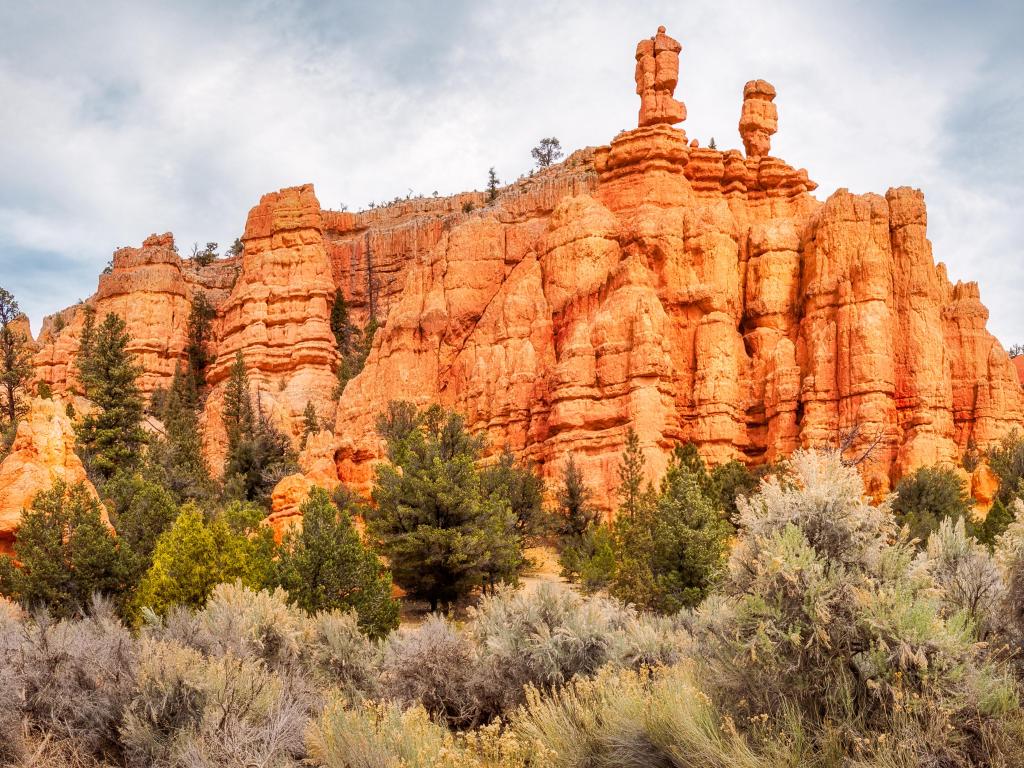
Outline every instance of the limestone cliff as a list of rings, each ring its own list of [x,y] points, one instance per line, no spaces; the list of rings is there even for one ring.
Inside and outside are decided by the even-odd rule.
[[[222,392],[234,354],[242,353],[262,408],[298,442],[303,409],[309,401],[334,430],[317,436],[304,453],[302,477],[291,477],[275,496],[275,513],[284,526],[310,482],[346,482],[365,490],[382,451],[372,423],[391,398],[440,402],[465,414],[472,429],[485,434],[493,452],[507,444],[553,480],[573,452],[605,509],[615,506],[616,467],[630,425],[639,433],[652,478],[661,472],[673,443],[692,439],[710,461],[769,461],[802,446],[835,445],[852,434],[851,453],[875,447],[862,467],[872,492],[881,492],[915,465],[957,461],[970,440],[982,448],[1024,421],[1020,369],[985,328],[987,316],[974,283],[952,285],[931,254],[923,194],[908,187],[859,196],[840,189],[822,203],[808,174],[771,155],[771,137],[780,129],[775,86],[753,79],[737,97],[742,151],[701,148],[676,126],[687,114],[676,94],[681,46],[662,30],[637,46],[635,76],[640,102],[639,127],[502,189],[493,203],[480,193],[406,200],[359,213],[322,210],[310,185],[265,195],[248,216],[242,257],[200,268],[176,255],[170,235],[150,237],[140,249],[120,249],[90,302],[100,314],[116,310],[128,320],[147,393],[165,384],[183,354],[190,301],[202,289],[218,309],[204,420],[212,468],[223,461]],[[335,291],[341,290],[360,325],[373,315],[380,324],[366,368],[335,398],[337,354],[328,321]],[[38,374],[59,392],[73,385],[73,360],[83,313],[73,307],[48,320],[39,340]]]

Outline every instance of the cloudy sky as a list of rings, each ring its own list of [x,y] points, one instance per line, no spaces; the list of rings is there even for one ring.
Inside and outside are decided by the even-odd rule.
[[[421,2],[111,2],[102,0],[0,2],[0,285],[13,291],[37,328],[43,315],[93,293],[97,275],[118,245],[136,245],[151,232],[173,231],[183,252],[193,241],[229,243],[241,232],[247,211],[265,191],[312,181],[323,206],[356,208],[398,195],[480,189],[492,164],[504,180],[530,168],[529,150],[541,136],[557,135],[566,149],[606,143],[618,130],[634,126],[638,104],[633,81],[633,47],[662,24],[683,43],[679,95],[688,105],[687,134],[723,148],[741,146],[736,130],[743,82],[760,76],[777,86],[780,123],[772,153],[810,171],[822,199],[840,186],[862,193],[907,184],[925,190],[936,258],[946,262],[954,279],[978,279],[991,314],[990,327],[1005,344],[1024,341],[1024,251],[1019,226],[1024,187],[1021,135],[1024,124],[1024,2],[849,2],[735,2],[683,0],[636,2]]]

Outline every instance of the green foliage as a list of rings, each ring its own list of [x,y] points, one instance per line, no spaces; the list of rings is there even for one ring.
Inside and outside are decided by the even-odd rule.
[[[243,244],[240,238],[236,238],[226,252],[226,256],[232,258],[240,256],[244,250]]]
[[[937,530],[943,520],[967,519],[970,513],[970,498],[962,481],[954,470],[944,467],[935,466],[920,468],[910,475],[903,478],[898,484],[893,509],[898,523],[909,528],[911,538],[918,539],[920,548],[924,548],[931,533]]]
[[[565,538],[582,537],[597,521],[599,513],[590,503],[591,491],[586,485],[581,472],[575,462],[574,458],[570,453],[563,470],[562,482],[557,494],[557,502],[560,519],[558,526],[559,533]]]
[[[210,265],[218,256],[217,252],[218,244],[215,242],[207,242],[204,248],[200,248],[197,242],[193,244],[191,259],[192,258],[198,266],[203,267]]]
[[[3,558],[0,573],[0,592],[26,606],[42,606],[57,616],[71,616],[88,605],[94,593],[117,596],[124,592],[129,569],[124,550],[102,521],[100,505],[82,483],[68,488],[59,480],[51,489],[37,494],[31,509],[24,511],[15,546],[15,557],[22,567],[13,569],[10,558]]]
[[[24,409],[21,399],[32,374],[32,364],[27,335],[14,327],[14,323],[21,315],[19,306],[13,295],[0,286],[0,428],[11,429]]]
[[[162,407],[159,414],[164,426],[164,434],[151,442],[148,458],[148,469],[174,496],[179,503],[191,500],[202,501],[210,498],[214,492],[214,485],[211,479],[203,451],[203,438],[198,415],[199,401],[192,376],[176,368],[171,385],[162,399]]]
[[[361,372],[369,355],[378,326],[377,318],[372,315],[363,329],[359,329],[351,319],[346,299],[340,289],[336,292],[332,308],[330,323],[341,359],[337,370],[338,388],[335,394],[339,398],[348,381]]]
[[[203,292],[198,292],[193,299],[187,326],[187,341],[186,350],[189,372],[196,388],[203,386],[205,370],[213,361],[213,357],[208,348],[212,333],[211,326],[216,314],[215,310]]]
[[[980,542],[990,548],[994,547],[999,537],[1003,534],[1014,519],[1014,513],[997,497],[982,522],[971,522],[969,531]]]
[[[224,471],[226,495],[230,498],[267,503],[272,489],[281,478],[295,468],[295,459],[289,439],[273,425],[258,406],[254,407],[243,357],[239,351],[231,368],[225,393],[224,420],[228,440]]]
[[[481,481],[485,495],[508,502],[515,520],[516,530],[523,536],[535,535],[543,531],[547,520],[543,508],[544,484],[532,465],[518,463],[507,444],[496,463],[481,471]]]
[[[127,581],[131,588],[136,587],[152,564],[152,557],[158,537],[172,525],[178,514],[178,505],[172,493],[163,485],[140,473],[119,473],[103,486],[103,496],[120,545],[124,552]]]
[[[274,547],[272,530],[260,524],[264,513],[259,507],[243,502],[232,502],[212,520],[208,521],[194,505],[185,505],[170,528],[157,538],[151,565],[142,580],[136,600],[138,605],[161,615],[174,605],[201,607],[217,584],[239,580],[245,585],[258,589],[272,581]]]
[[[277,582],[288,592],[290,600],[310,613],[338,609],[354,609],[358,615],[360,627],[373,636],[382,636],[398,626],[398,603],[391,598],[392,581],[389,573],[382,565],[375,554],[366,548],[352,522],[353,516],[361,511],[352,497],[343,496],[340,508],[334,505],[322,489],[314,488],[302,506],[302,525],[300,529],[288,533],[283,541],[277,566]]]
[[[547,168],[563,156],[560,141],[555,137],[548,137],[540,140],[539,144],[531,150],[531,155],[534,159],[538,168]]]
[[[83,331],[78,359],[79,375],[87,396],[96,406],[95,410],[85,415],[77,428],[78,444],[88,469],[97,478],[108,479],[120,470],[128,470],[139,465],[147,438],[142,430],[143,402],[136,380],[141,371],[127,349],[130,341],[125,322],[115,314],[109,313],[95,330]]]
[[[488,196],[488,201],[493,202],[498,198],[498,190],[501,183],[497,175],[494,167],[491,167],[488,172],[488,178],[486,187]]]
[[[318,432],[321,428],[315,407],[311,401],[307,401],[303,416],[304,425],[303,426],[303,432],[301,440],[301,447],[305,448],[307,442],[310,435]]]
[[[37,396],[43,399],[52,399],[53,395],[51,386],[46,381],[37,381],[36,388]]]
[[[367,511],[368,531],[390,563],[395,581],[414,597],[430,600],[432,610],[466,595],[475,587],[514,579],[522,563],[520,538],[508,500],[485,494],[477,464],[483,446],[480,439],[470,436],[461,417],[434,406],[420,413],[409,403],[391,403],[388,413],[378,419],[378,431],[386,441],[390,464],[377,465],[373,497],[376,506]]]
[[[619,515],[623,517],[633,517],[639,513],[643,494],[644,469],[645,461],[639,443],[639,438],[635,430],[631,426],[627,433],[626,443],[618,471],[620,482],[618,489],[619,505]]]
[[[1015,430],[1000,440],[999,444],[988,451],[987,456],[990,467],[998,477],[1000,483],[997,497],[1006,507],[1010,506],[1015,498],[1024,498],[1024,494],[1021,490],[1024,479],[1024,435],[1019,431]]]
[[[648,497],[631,516],[623,515],[616,519],[614,531],[616,567],[610,588],[611,594],[644,608],[665,613],[674,613],[682,608],[695,606],[706,596],[722,571],[725,549],[732,529],[716,505],[717,495],[709,496],[701,486],[703,464],[692,461],[688,451],[676,449],[656,497]]]

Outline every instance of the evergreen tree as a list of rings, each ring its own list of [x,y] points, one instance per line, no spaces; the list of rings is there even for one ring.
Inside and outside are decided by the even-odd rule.
[[[358,347],[360,334],[359,330],[351,320],[347,302],[343,293],[339,288],[335,294],[330,317],[330,326],[336,341],[338,351],[343,359],[349,359]]]
[[[488,172],[487,190],[488,194],[488,202],[494,202],[498,196],[498,190],[500,185],[500,181],[497,175],[494,167],[491,167]]]
[[[136,379],[140,372],[127,349],[130,340],[124,320],[110,312],[99,327],[83,336],[79,352],[78,366],[87,397],[95,403],[96,409],[84,417],[78,428],[78,440],[88,467],[93,474],[103,479],[111,478],[115,472],[138,466],[147,437],[142,429],[143,401]]]
[[[160,416],[164,426],[164,434],[151,445],[149,455],[149,465],[158,475],[162,484],[172,492],[179,503],[189,500],[201,500],[209,497],[213,492],[213,485],[203,452],[203,442],[198,413],[199,401],[192,376],[176,368],[171,385],[163,399],[163,406]]]
[[[1015,430],[1000,440],[999,444],[989,450],[986,454],[990,467],[999,479],[999,487],[997,498],[1009,509],[1014,499],[1020,497],[1020,491],[1024,477],[1024,436],[1019,431]]]
[[[514,516],[518,533],[525,536],[537,534],[543,529],[545,520],[543,510],[544,483],[531,465],[519,465],[507,444],[497,462],[483,471],[481,477],[485,493],[507,502]]]
[[[32,372],[32,366],[27,335],[15,329],[14,322],[21,314],[17,301],[11,293],[0,287],[0,426],[12,436],[17,420],[23,409],[20,401]]]
[[[92,354],[93,344],[95,337],[95,308],[88,304],[84,304],[82,309],[83,315],[83,325],[79,340],[78,359],[79,376],[81,380],[81,371],[82,363],[90,358]],[[79,381],[83,388],[82,394],[86,394],[84,388],[87,384],[83,381]]]
[[[272,530],[260,524],[264,512],[254,505],[234,502],[211,521],[207,521],[199,510],[192,504],[185,505],[170,528],[158,537],[153,553],[152,564],[142,580],[136,600],[137,606],[150,608],[160,615],[175,605],[202,608],[216,584],[238,580],[250,588],[260,589],[272,583],[274,546]]]
[[[560,514],[560,533],[565,537],[581,537],[597,522],[598,512],[590,503],[591,492],[585,483],[581,472],[576,465],[574,458],[570,453],[563,471],[562,483],[557,495],[558,510]]]
[[[555,137],[548,137],[540,140],[539,144],[531,150],[531,154],[537,164],[538,168],[547,168],[563,156],[560,141]]]
[[[398,603],[391,598],[392,583],[390,575],[373,552],[366,548],[351,520],[359,511],[355,498],[346,493],[335,495],[341,502],[336,507],[322,489],[314,488],[302,506],[302,527],[285,535],[276,569],[278,584],[288,592],[291,601],[311,613],[336,609],[355,609],[358,615],[360,627],[371,636],[381,637],[398,626]]]
[[[631,517],[638,513],[643,491],[644,469],[645,461],[640,447],[638,435],[631,426],[627,433],[626,445],[618,472],[620,480],[618,492],[620,502],[619,515]]]
[[[103,486],[103,497],[113,526],[117,533],[117,539],[124,553],[127,586],[129,590],[135,589],[152,563],[152,557],[157,538],[172,525],[178,514],[178,506],[172,493],[160,483],[139,474],[118,473]]]
[[[126,588],[127,565],[124,551],[102,520],[100,506],[82,483],[69,488],[63,481],[57,481],[50,490],[39,493],[23,516],[15,545],[14,556],[21,566],[15,569],[10,558],[0,557],[0,592],[26,606],[43,606],[57,617],[70,617],[87,606],[94,593],[118,597]]]
[[[515,534],[515,521],[507,501],[488,496],[483,490],[476,464],[483,444],[467,432],[461,417],[434,406],[420,414],[412,406],[393,404],[378,422],[378,431],[386,440],[390,463],[377,466],[373,497],[376,507],[367,510],[368,530],[389,562],[395,581],[412,596],[429,600],[432,609],[452,602],[486,581],[511,580],[521,560],[518,552],[522,542]]]
[[[204,293],[198,292],[193,300],[188,320],[187,331],[188,340],[186,350],[190,374],[197,389],[201,387],[205,380],[205,370],[213,361],[208,345],[210,340],[212,321],[217,314]]]
[[[900,481],[896,489],[896,497],[893,503],[893,511],[898,523],[909,528],[911,537],[918,540],[918,547],[922,549],[926,546],[929,535],[936,530],[944,519],[949,518],[954,521],[959,518],[969,519],[971,506],[969,496],[962,481],[952,469],[936,466],[932,467],[922,467]]]
[[[226,495],[230,498],[266,503],[274,486],[285,475],[295,469],[295,459],[289,439],[270,422],[257,402],[254,408],[244,361],[239,351],[231,368],[225,393],[224,420],[228,441],[224,471]]]
[[[665,613],[674,613],[684,607],[692,607],[701,602],[722,572],[725,550],[732,529],[711,497],[705,494],[698,475],[685,462],[683,452],[674,452],[657,497],[639,505],[636,516],[617,518],[614,529],[615,569],[609,590],[611,594],[640,607]]]
[[[305,448],[307,442],[310,435],[317,433],[320,429],[320,424],[315,407],[311,401],[307,401],[306,407],[304,411],[304,421],[303,434],[301,440],[301,447]]]

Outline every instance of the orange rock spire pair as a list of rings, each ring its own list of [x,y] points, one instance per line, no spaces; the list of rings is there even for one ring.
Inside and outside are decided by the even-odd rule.
[[[678,83],[680,43],[666,34],[666,27],[659,26],[656,36],[638,42],[635,56],[636,60],[635,78],[637,86],[636,91],[641,98],[638,126],[643,127],[661,124],[673,125],[685,120],[687,115],[685,104],[673,96]],[[743,94],[744,98],[739,125],[739,130],[748,157],[767,157],[770,151],[770,138],[777,130],[777,109],[773,102],[776,95],[775,87],[761,79],[745,83]]]

